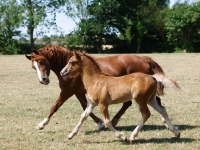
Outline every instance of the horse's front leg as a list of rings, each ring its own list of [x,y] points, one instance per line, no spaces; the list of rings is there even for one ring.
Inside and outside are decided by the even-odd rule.
[[[86,108],[87,104],[87,100],[85,94],[76,94],[76,96],[79,101],[80,102],[83,109],[84,111]],[[105,128],[105,127],[102,120],[92,113],[91,112],[90,116],[97,124],[98,125],[98,129],[101,130],[104,128]]]
[[[113,117],[112,121],[112,125],[115,126],[116,126],[120,118],[125,112],[132,104],[132,103],[131,99],[130,101],[128,101],[124,103],[123,104],[123,105],[117,114]]]
[[[100,110],[103,117],[105,126],[107,126],[112,132],[113,130],[113,132],[115,136],[116,137],[124,141],[126,141],[126,138],[123,132],[120,132],[115,129],[112,124],[109,117],[108,106],[106,105],[100,104],[102,105],[99,105]]]
[[[69,92],[61,92],[59,97],[58,98],[56,102],[52,107],[49,114],[46,118],[44,118],[42,122],[39,123],[36,127],[36,129],[41,130],[48,124],[52,116],[67,99],[73,95],[71,94],[70,96]]]
[[[87,118],[91,113],[95,106],[96,105],[94,105],[90,103],[88,103],[87,107],[83,113],[81,115],[80,121],[79,122],[72,132],[68,135],[68,139],[72,139],[79,131],[82,125]]]

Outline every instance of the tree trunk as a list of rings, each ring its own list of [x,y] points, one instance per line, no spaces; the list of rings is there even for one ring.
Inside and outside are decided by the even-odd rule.
[[[34,46],[34,39],[33,35],[34,31],[34,28],[31,28],[30,31],[30,39],[31,49],[32,51],[35,47]]]
[[[140,53],[140,42],[138,42],[137,45],[137,53]]]

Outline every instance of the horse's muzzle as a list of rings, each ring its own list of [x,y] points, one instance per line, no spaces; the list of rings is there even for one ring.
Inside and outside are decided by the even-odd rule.
[[[51,81],[47,78],[42,78],[42,81],[40,81],[41,84],[48,85],[50,82]]]

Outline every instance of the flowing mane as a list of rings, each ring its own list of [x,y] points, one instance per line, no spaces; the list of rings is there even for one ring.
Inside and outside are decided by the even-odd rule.
[[[68,49],[57,45],[52,45],[50,44],[42,48],[38,49],[38,53],[44,56],[48,59],[53,59],[57,61],[61,61],[65,60],[66,63],[66,56],[69,56],[69,54],[71,54],[70,57],[72,55],[72,51]]]

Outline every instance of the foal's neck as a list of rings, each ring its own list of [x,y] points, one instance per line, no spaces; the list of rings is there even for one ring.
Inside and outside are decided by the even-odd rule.
[[[83,81],[85,85],[86,86],[90,84],[93,84],[99,77],[99,76],[103,75],[102,71],[101,71],[100,67],[95,61],[92,57],[88,56],[82,56],[83,60],[82,58],[82,75]]]

